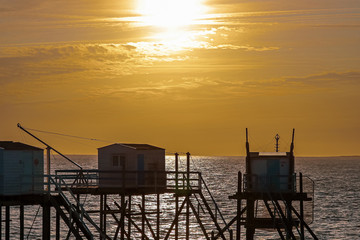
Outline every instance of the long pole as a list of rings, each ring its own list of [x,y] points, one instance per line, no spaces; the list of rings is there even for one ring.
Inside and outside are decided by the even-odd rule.
[[[22,130],[40,142],[57,153],[81,169],[83,168],[81,166],[58,151],[43,141],[28,131],[21,126],[19,122],[17,125],[21,130]]]

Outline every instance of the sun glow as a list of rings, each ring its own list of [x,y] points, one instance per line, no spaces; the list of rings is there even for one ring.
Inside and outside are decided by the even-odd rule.
[[[142,20],[145,24],[159,27],[170,28],[175,28],[189,25],[194,24],[196,20],[200,19],[205,12],[205,6],[200,2],[203,0],[139,0],[137,10],[142,16]]]

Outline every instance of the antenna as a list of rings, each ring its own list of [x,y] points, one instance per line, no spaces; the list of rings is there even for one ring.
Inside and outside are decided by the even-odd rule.
[[[279,141],[280,137],[279,134],[276,134],[275,138],[276,142],[275,147],[276,152],[279,152]]]

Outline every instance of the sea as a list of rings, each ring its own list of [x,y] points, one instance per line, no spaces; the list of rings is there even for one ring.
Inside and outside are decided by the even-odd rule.
[[[295,157],[295,169],[297,173],[302,172],[304,176],[314,181],[314,187],[312,217],[310,227],[319,239],[360,239],[360,157]],[[191,170],[200,172],[227,222],[231,220],[236,214],[236,201],[228,198],[233,195],[237,192],[237,178],[238,172],[245,172],[245,157],[197,156],[191,156]],[[25,206],[25,239],[42,239],[41,216],[41,209],[37,206]],[[160,235],[164,236],[172,221],[173,217],[174,198],[170,193],[161,197],[161,230]],[[97,155],[71,155],[70,158],[87,169],[97,169]],[[52,172],[58,169],[77,169],[71,163],[57,155],[51,158],[51,168]],[[17,239],[19,231],[19,211],[18,207],[11,207],[12,220],[11,225],[11,239]],[[98,209],[100,199],[96,196],[87,195],[81,197],[80,202],[84,204],[85,209]],[[255,239],[280,239],[276,231],[271,230],[256,230]],[[191,239],[205,239],[199,226],[193,216],[190,227]],[[166,170],[174,170],[174,156],[166,156]],[[116,232],[117,225],[115,220],[109,220],[106,225],[109,232]],[[155,207],[155,196],[147,196],[147,210]],[[180,170],[186,170],[186,156],[180,156]],[[66,239],[68,231],[62,222],[61,239]],[[119,196],[113,195],[108,200],[110,206],[114,202],[120,202]],[[184,240],[185,228],[180,225],[180,238]],[[52,224],[51,235],[55,240],[55,224]],[[134,229],[133,239],[141,239]],[[133,202],[134,206],[142,200],[134,198]],[[55,213],[52,211],[52,223],[55,223]],[[242,229],[241,237],[245,240],[245,230]],[[0,239],[4,239],[4,222],[2,228],[2,235]],[[98,221],[98,214],[93,215],[94,221]],[[5,211],[3,207],[1,216],[5,216]],[[180,223],[184,221],[183,217],[180,217]],[[147,230],[150,239],[152,239],[150,232]],[[309,234],[306,239],[311,239]],[[211,225],[210,219],[207,225]],[[69,239],[75,239],[71,235]],[[149,221],[153,221],[150,216]]]

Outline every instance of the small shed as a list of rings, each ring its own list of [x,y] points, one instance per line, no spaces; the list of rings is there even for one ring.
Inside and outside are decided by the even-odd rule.
[[[142,187],[154,188],[155,185],[160,187],[165,185],[165,149],[147,144],[116,143],[111,145],[105,146],[98,149],[99,187],[137,188]]]
[[[44,187],[43,180],[44,158],[43,149],[28,145],[20,142],[4,141],[0,141],[0,195],[6,196],[15,195],[19,195],[41,193]]]
[[[247,158],[247,174],[251,177],[247,180],[251,182],[248,185],[248,190],[261,192],[265,191],[272,192],[281,192],[292,191],[293,189],[292,182],[293,184],[294,164],[294,160],[290,152],[250,152]]]

